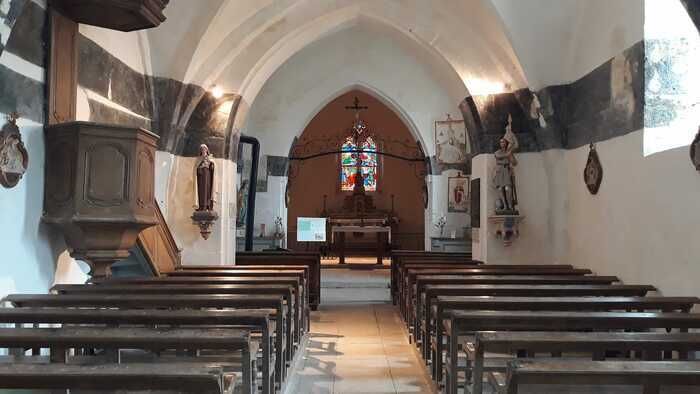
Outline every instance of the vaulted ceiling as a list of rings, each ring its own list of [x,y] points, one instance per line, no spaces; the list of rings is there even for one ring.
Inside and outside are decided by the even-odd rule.
[[[477,95],[503,86],[513,89],[529,86],[537,87],[570,81],[587,68],[594,67],[609,57],[605,46],[627,47],[641,38],[642,0],[531,0],[527,1],[499,0],[445,0],[440,2],[419,0],[198,0],[196,7],[188,0],[171,1],[166,11],[169,20],[159,28],[149,31],[154,73],[205,86],[217,83],[251,101],[271,74],[292,55],[317,40],[368,18],[397,31],[403,39],[424,47],[451,67],[459,76],[468,90]],[[595,36],[607,38],[601,43],[590,43]],[[599,45],[603,59],[597,59],[595,51]]]

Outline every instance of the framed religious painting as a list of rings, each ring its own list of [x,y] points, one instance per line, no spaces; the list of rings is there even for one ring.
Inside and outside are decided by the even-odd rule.
[[[470,204],[469,192],[470,192],[470,176],[464,176],[460,174],[459,176],[448,178],[448,212],[453,213],[468,213]]]
[[[466,162],[467,158],[467,141],[466,128],[463,120],[453,120],[448,113],[446,120],[440,120],[435,122],[435,143],[436,159],[439,164],[460,164]]]

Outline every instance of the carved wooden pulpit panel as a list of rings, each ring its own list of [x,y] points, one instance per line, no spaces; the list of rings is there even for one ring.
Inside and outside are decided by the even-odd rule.
[[[62,230],[73,257],[87,262],[91,267],[93,276],[107,276],[110,264],[127,257],[141,231],[156,224],[154,201],[154,158],[158,136],[141,128],[133,128],[84,122],[72,122],[46,127],[46,166],[44,212],[44,221],[57,226]]]

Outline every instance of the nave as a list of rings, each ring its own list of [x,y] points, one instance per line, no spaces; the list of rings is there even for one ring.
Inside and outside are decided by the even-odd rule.
[[[140,393],[273,394],[367,392],[474,394],[672,394],[700,391],[698,302],[700,187],[700,0],[0,0],[0,253],[0,394],[105,394]]]

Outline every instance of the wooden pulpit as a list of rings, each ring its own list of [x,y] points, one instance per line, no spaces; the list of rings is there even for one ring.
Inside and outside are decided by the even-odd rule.
[[[154,160],[158,136],[144,129],[84,122],[71,122],[46,127],[46,147],[44,211],[43,221],[59,228],[64,236],[72,257],[85,261],[90,265],[92,277],[108,276],[110,265],[129,256],[129,250],[134,246],[141,231],[157,223],[154,195]]]

